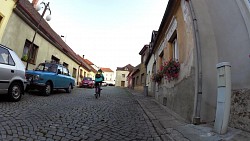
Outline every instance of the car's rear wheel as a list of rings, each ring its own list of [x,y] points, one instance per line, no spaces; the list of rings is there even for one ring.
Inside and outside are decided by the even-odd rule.
[[[52,92],[52,84],[50,82],[46,82],[45,87],[43,90],[43,94],[47,96],[49,96]]]
[[[15,101],[16,102],[20,100],[22,96],[22,95],[24,92],[24,91],[21,84],[17,82],[15,82],[11,84],[8,90],[9,97],[11,101]]]
[[[65,89],[67,93],[71,93],[72,89],[72,87],[70,83],[68,87],[68,88]]]

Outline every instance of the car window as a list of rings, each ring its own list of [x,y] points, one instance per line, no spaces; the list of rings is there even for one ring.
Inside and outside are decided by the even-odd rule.
[[[93,78],[85,77],[84,80],[86,80],[91,81],[92,79]]]
[[[7,49],[1,48],[0,49],[0,63],[3,64],[15,65],[14,61],[13,60],[13,59],[9,53]]]
[[[6,64],[5,60],[3,58],[2,54],[0,54],[0,63],[2,64]]]
[[[43,63],[39,64],[35,70],[40,71],[54,72],[55,74],[57,71],[57,65],[55,64],[46,63]]]
[[[62,68],[61,66],[58,66],[57,70],[58,68],[58,74],[63,74],[62,71],[63,73]]]
[[[50,64],[52,65],[48,65],[48,67],[47,71],[56,73],[57,71],[57,65],[55,64]]]
[[[8,50],[3,48],[0,48],[0,63],[4,64],[8,64],[7,58],[8,56]]]
[[[15,64],[13,59],[11,55],[12,54],[8,54],[8,58],[6,59],[8,59],[8,63],[9,65],[13,65],[14,67]]]
[[[39,64],[36,68],[35,70],[39,71],[43,71],[44,69],[44,65],[46,64],[41,63],[43,64]]]
[[[63,74],[68,76],[69,74],[68,69],[64,67],[63,68]]]

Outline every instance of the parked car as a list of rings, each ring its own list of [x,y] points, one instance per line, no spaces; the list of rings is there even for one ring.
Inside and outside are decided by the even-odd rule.
[[[102,86],[107,86],[107,83],[106,82],[102,82]]]
[[[34,70],[30,70],[26,71],[26,77],[28,81],[27,87],[27,91],[31,89],[37,89],[41,91],[42,91],[43,94],[48,96],[49,95],[53,92],[54,89],[65,89],[67,93],[71,93],[71,90],[74,88],[75,84],[75,80],[70,74],[68,69],[64,66],[60,64],[51,62],[46,62],[44,63],[40,63]]]
[[[80,87],[87,88],[94,88],[94,83],[95,85],[94,79],[93,81],[91,77],[84,77],[82,80]]]
[[[108,86],[115,86],[115,84],[111,83],[109,83]]]
[[[19,101],[24,93],[24,91],[26,87],[27,82],[25,76],[25,67],[23,63],[17,55],[13,50],[7,47],[0,44],[0,94],[8,94],[9,98],[13,101]]]

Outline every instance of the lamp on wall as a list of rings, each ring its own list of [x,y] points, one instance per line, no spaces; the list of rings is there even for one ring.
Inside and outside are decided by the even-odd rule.
[[[35,33],[33,37],[32,41],[28,49],[28,53],[27,54],[28,58],[26,62],[26,70],[28,70],[28,65],[30,61],[30,54],[31,48],[33,48],[35,38],[38,30],[40,26],[40,24],[44,16],[46,11],[49,10],[50,14],[46,16],[45,20],[46,19],[48,21],[52,20],[51,19],[51,11],[49,5],[49,1],[48,3],[42,2],[41,1],[40,5],[37,6],[36,9],[38,11],[43,8],[42,5],[45,6],[39,21],[37,27],[36,25]]]

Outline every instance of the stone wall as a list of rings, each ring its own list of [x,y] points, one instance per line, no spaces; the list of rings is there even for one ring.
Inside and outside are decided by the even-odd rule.
[[[232,127],[236,128],[250,132],[250,89],[243,89],[239,90],[234,90],[232,91],[231,108],[230,115],[229,126]]]

